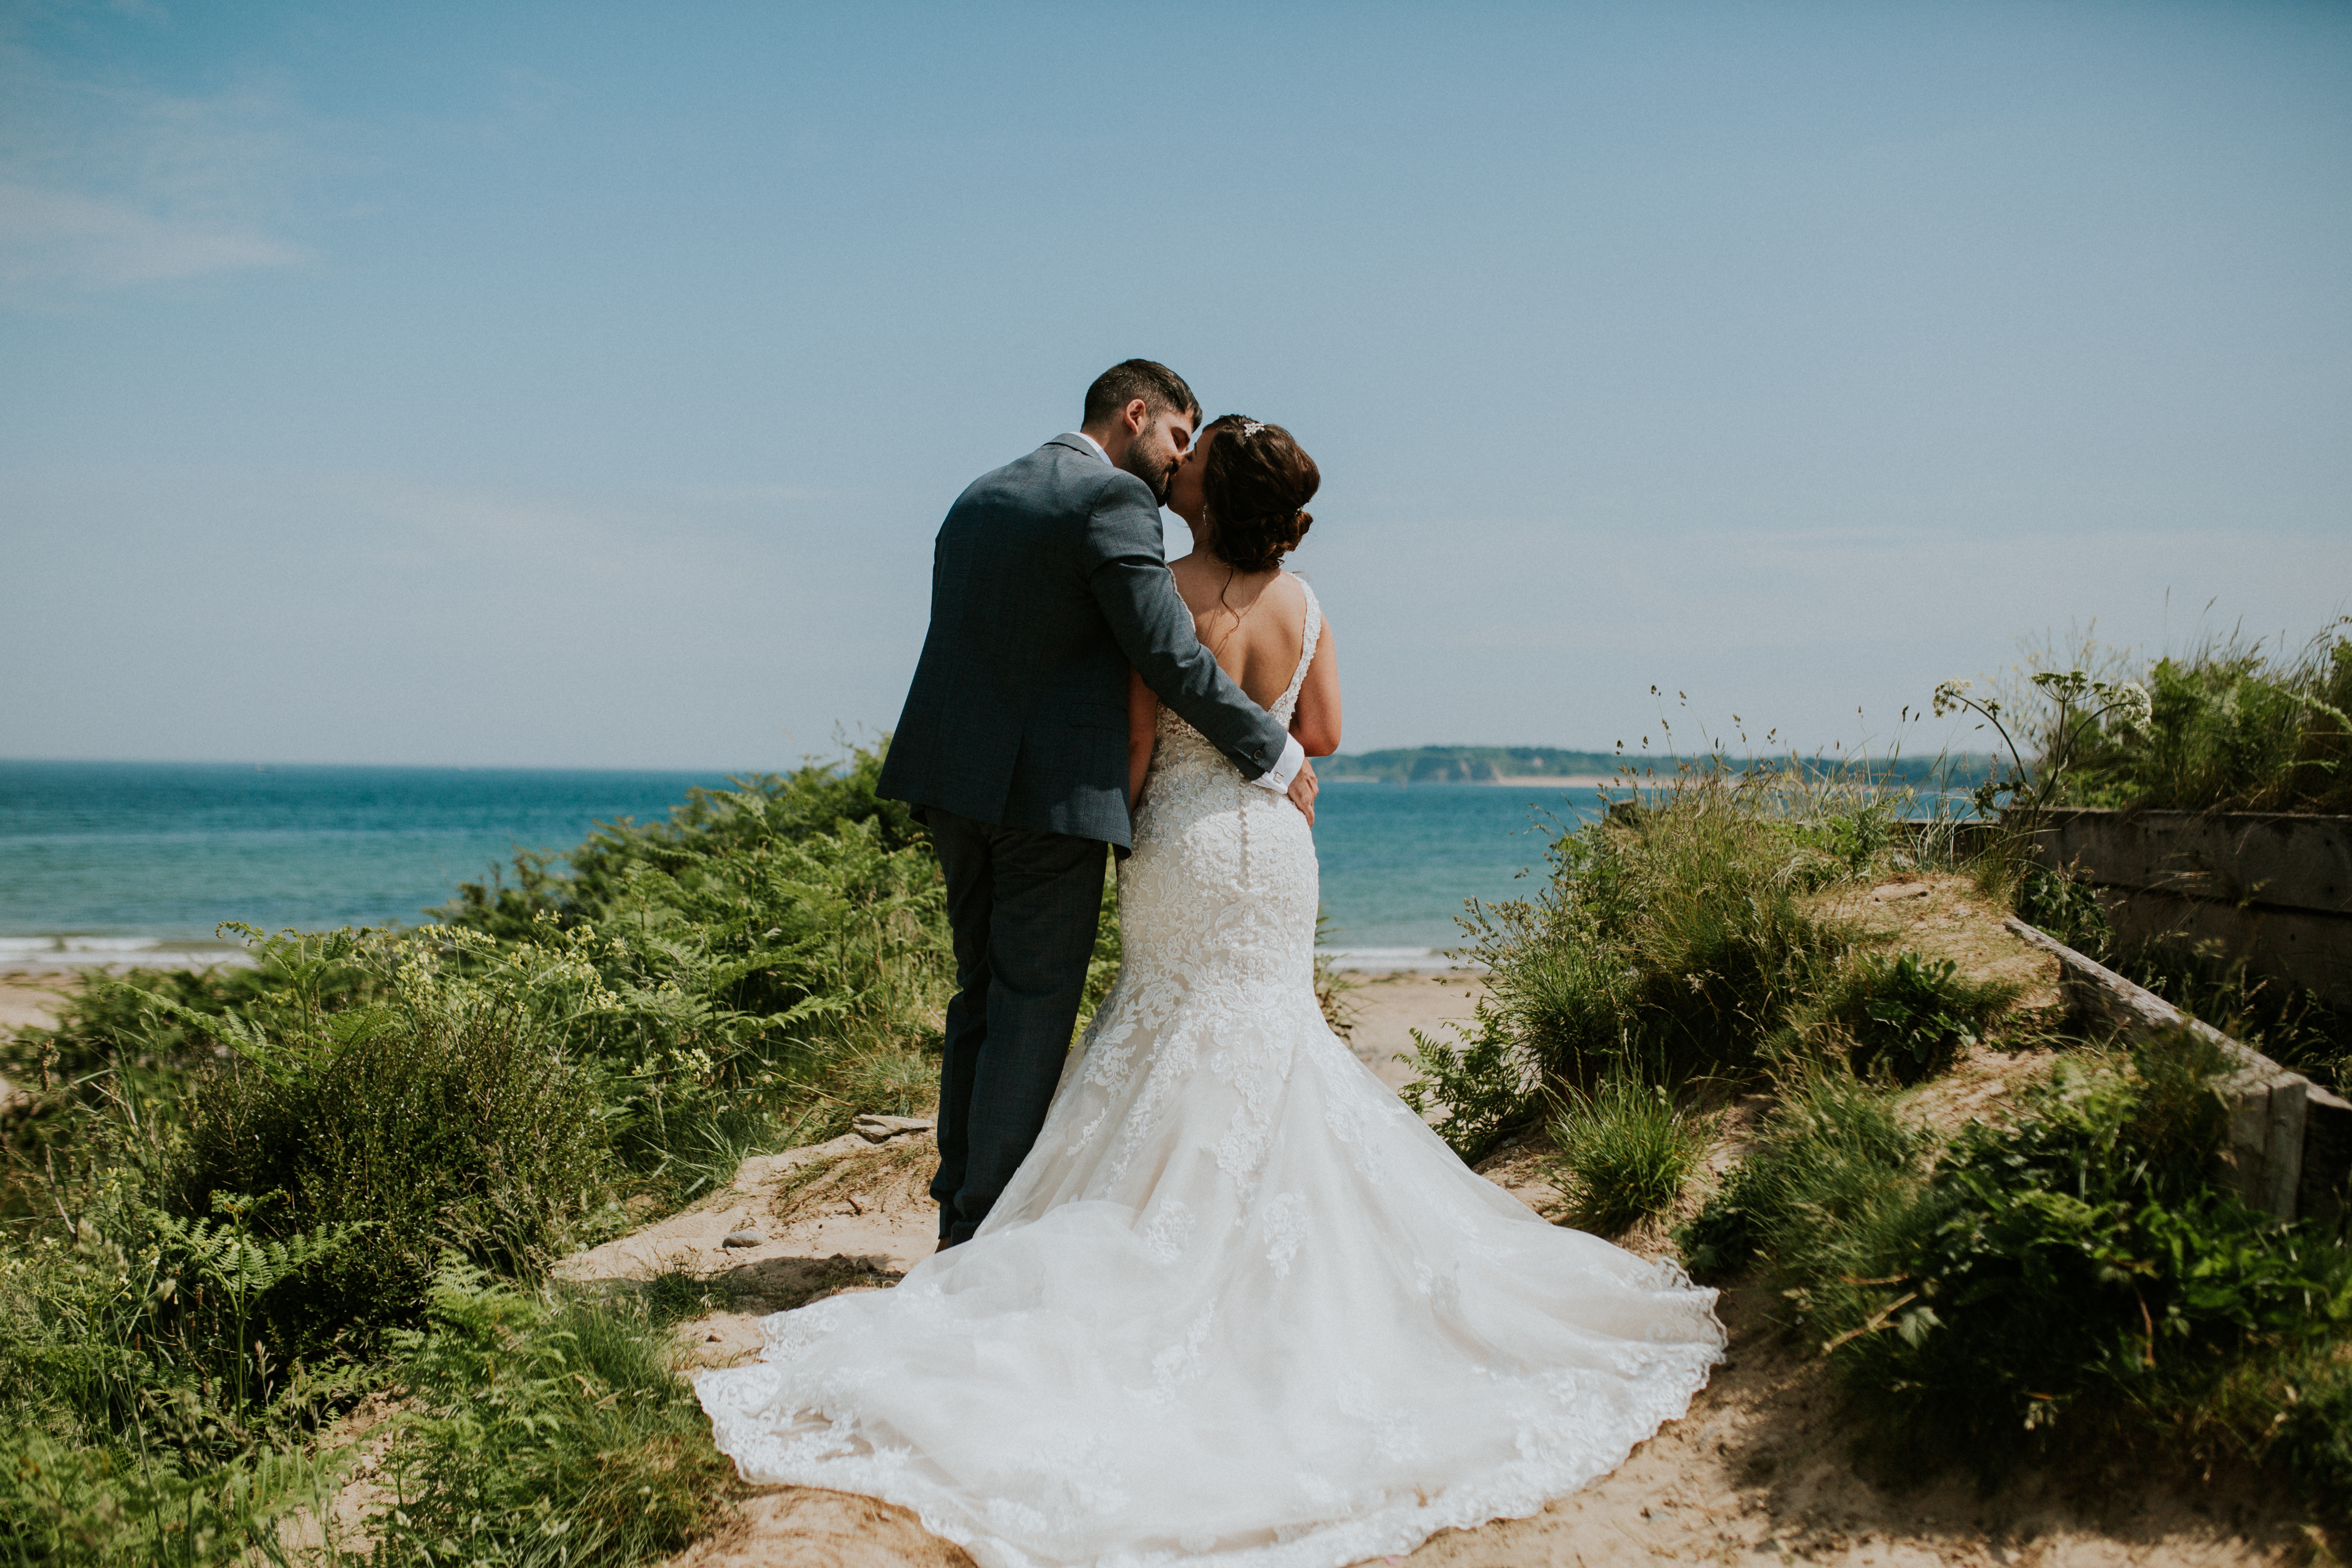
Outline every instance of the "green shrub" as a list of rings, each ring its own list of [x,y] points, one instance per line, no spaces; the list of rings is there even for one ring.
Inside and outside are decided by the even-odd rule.
[[[564,923],[600,921],[640,868],[675,873],[698,858],[719,857],[765,845],[793,843],[850,825],[868,826],[886,854],[928,842],[904,803],[883,799],[875,793],[888,744],[886,738],[873,746],[852,746],[835,762],[814,762],[786,774],[761,773],[730,777],[729,790],[693,789],[664,823],[601,823],[587,839],[561,858],[536,852],[519,853],[513,863],[517,885],[509,888],[495,868],[488,882],[461,884],[456,900],[434,912],[439,923],[473,929],[505,939],[533,940],[547,916]]]
[[[2098,901],[2088,878],[2071,869],[2046,868],[2034,858],[2016,876],[2011,901],[2018,917],[2096,961],[2106,962],[2113,956],[2114,927],[2105,909]]]
[[[1933,1140],[1900,1121],[1893,1090],[1833,1068],[1812,1072],[1783,1086],[1756,1150],[1734,1167],[1697,1216],[1675,1236],[1693,1275],[1706,1279],[1727,1279],[1761,1257],[1830,1277],[1868,1278],[1892,1228],[1904,1219],[1934,1151]]]
[[[1611,1073],[1591,1092],[1570,1089],[1549,1130],[1558,1156],[1552,1166],[1553,1182],[1569,1203],[1570,1221],[1578,1226],[1605,1236],[1620,1234],[1640,1220],[1672,1210],[1704,1152],[1712,1121],[1677,1105],[1666,1087],[1627,1072]]]
[[[289,1337],[273,1326],[273,1299],[304,1288],[356,1239],[350,1230],[320,1231],[273,1241],[256,1234],[235,1211],[186,1223],[152,1206],[133,1173],[120,1168],[75,1195],[78,1213],[40,1237],[14,1237],[0,1248],[0,1561],[110,1564],[228,1563],[253,1550],[274,1552],[276,1520],[332,1488],[335,1461],[304,1450],[317,1420],[366,1380],[331,1343]]]
[[[318,964],[300,975],[287,970],[275,949],[262,949],[258,966],[90,975],[64,997],[55,1027],[0,1030],[0,1076],[29,1093],[31,1103],[5,1120],[5,1165],[0,1165],[0,1216],[20,1217],[44,1209],[40,1190],[47,1174],[86,1158],[93,1134],[119,1113],[142,1122],[176,1121],[181,1101],[196,1078],[221,1059],[216,1031],[204,1020],[231,1016],[256,1023],[278,1019],[298,991],[334,1007],[364,1002],[373,976],[340,960]]]
[[[2186,658],[2159,659],[2147,673],[2151,714],[2146,726],[2109,732],[2079,771],[2078,796],[2091,803],[2182,808],[2352,811],[2352,775],[2345,771],[2352,729],[2352,639],[2325,634],[2293,659],[2265,655],[2259,642],[2242,647],[2234,637],[2208,644]]]
[[[423,1409],[404,1426],[386,1468],[394,1503],[380,1523],[379,1561],[388,1564],[629,1564],[668,1554],[683,1546],[732,1489],[732,1467],[712,1446],[707,1422],[689,1387],[673,1373],[664,1331],[638,1307],[621,1301],[568,1300],[511,1288],[454,1261],[442,1268],[430,1291],[427,1328],[400,1336],[400,1376]]]
[[[1820,1000],[1806,1006],[1791,1037],[1801,1036],[1821,1024],[1832,1025],[1851,1043],[1847,1061],[1858,1072],[1885,1071],[1899,1082],[1915,1083],[1947,1069],[1959,1050],[1975,1043],[1980,1033],[2015,1001],[2020,988],[2007,982],[1974,982],[1961,975],[1956,963],[1906,952],[1894,954],[1865,952],[1855,955],[1835,976]]]
[[[1526,1121],[1529,1107],[1538,1103],[1544,1084],[1522,1042],[1491,1026],[1473,1028],[1455,1042],[1443,1041],[1415,1027],[1410,1033],[1415,1047],[1414,1078],[1399,1095],[1416,1113],[1425,1115],[1433,1107],[1443,1110],[1434,1130],[1466,1161],[1475,1161],[1495,1146],[1509,1130]]]
[[[2352,1327],[2352,1255],[2330,1239],[2251,1211],[2213,1184],[2226,1119],[2209,1081],[2219,1064],[2210,1048],[2185,1036],[2147,1047],[2129,1062],[2063,1063],[2008,1127],[1969,1124],[1947,1144],[1900,1125],[1892,1091],[1823,1077],[1776,1110],[1762,1144],[1681,1237],[1695,1268],[1719,1273],[1760,1255],[1796,1328],[1822,1346],[1861,1411],[1900,1452],[1970,1463],[1990,1476],[2050,1440],[2231,1426],[2298,1356],[2333,1366]],[[2315,1474],[2340,1475],[2342,1440],[2305,1419],[2293,1446],[2279,1430],[2234,1427],[2240,1444]]]
[[[608,1113],[595,1070],[562,1047],[561,1023],[518,975],[501,973],[489,982],[449,977],[425,953],[393,943],[375,956],[398,969],[392,999],[374,1006],[302,1017],[285,1012],[276,1031],[226,1018],[210,1021],[236,1053],[198,1081],[187,1099],[184,1130],[168,1163],[167,1202],[181,1214],[207,1213],[221,1194],[268,1195],[251,1221],[268,1234],[293,1235],[324,1226],[366,1226],[366,1241],[341,1253],[299,1300],[278,1300],[278,1310],[303,1313],[315,1331],[406,1321],[419,1309],[443,1248],[528,1278],[542,1268],[615,1194]]]
[[[1823,1299],[1846,1318],[1843,1381],[1883,1405],[1910,1436],[1987,1461],[2010,1451],[2016,1433],[2058,1427],[2083,1404],[2094,1432],[2132,1410],[2195,1405],[2211,1395],[2229,1361],[2253,1349],[2352,1327],[2352,1266],[2339,1247],[2251,1211],[2208,1179],[2223,1131],[2219,1104],[2178,1051],[2142,1056],[2142,1074],[2086,1075],[2041,1096],[2033,1115],[2008,1129],[1965,1129],[1921,1195],[1909,1244],[1880,1260],[1890,1300],[1873,1303],[1843,1285]]]
[[[892,848],[876,820],[714,851],[677,851],[666,870],[638,865],[599,916],[555,933],[542,921],[541,940],[562,942],[596,973],[606,998],[574,1026],[583,1048],[616,1066],[617,1139],[626,1159],[680,1199],[732,1175],[732,1163],[699,1158],[716,1146],[756,1146],[783,1124],[803,1138],[834,1136],[859,1113],[914,1111],[929,1101],[906,1087],[935,1070],[941,1020],[953,977],[942,880],[929,850],[914,844]],[[859,1099],[871,1085],[887,1086],[880,1101]]]
[[[1464,923],[1490,979],[1475,1020],[1455,1045],[1420,1040],[1418,1105],[1442,1109],[1439,1131],[1467,1159],[1480,1158],[1506,1131],[1533,1118],[1549,1084],[1589,1089],[1620,1068],[1669,1081],[1756,1079],[1791,1024],[1840,975],[1855,935],[1808,911],[1806,896],[1842,882],[1925,864],[1924,852],[1891,828],[1908,797],[1875,788],[1859,774],[1827,776],[1794,769],[1740,777],[1722,771],[1691,772],[1556,838],[1549,847],[1549,879],[1535,898],[1475,908]]]
[[[2209,639],[2184,657],[2160,658],[2126,682],[2122,656],[2093,647],[2038,650],[2029,685],[2002,699],[1969,697],[1967,682],[1949,682],[1937,691],[1937,711],[1972,707],[2013,739],[2013,776],[1987,785],[1981,803],[2011,790],[2017,804],[2337,812],[2352,809],[2352,642],[2342,630],[2351,620],[2340,620],[2292,656],[2231,635]],[[2019,746],[2035,753],[2031,768],[2016,754]]]

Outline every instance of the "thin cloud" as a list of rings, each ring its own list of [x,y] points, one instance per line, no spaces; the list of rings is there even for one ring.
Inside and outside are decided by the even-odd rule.
[[[307,259],[307,251],[260,231],[143,210],[131,202],[0,181],[0,281],[15,290],[60,286],[79,290],[107,290],[225,271],[290,265]]]
[[[310,253],[279,232],[298,170],[296,114],[271,94],[243,89],[208,98],[174,97],[132,82],[72,78],[21,46],[0,45],[0,297],[23,306],[215,274],[299,264]]]

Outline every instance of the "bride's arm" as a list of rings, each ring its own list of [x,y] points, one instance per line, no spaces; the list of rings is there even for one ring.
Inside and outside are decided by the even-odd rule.
[[[1160,700],[1139,674],[1131,668],[1129,697],[1128,749],[1130,811],[1139,804],[1153,752]]]
[[[1327,756],[1337,752],[1341,742],[1341,691],[1336,667],[1336,647],[1328,620],[1322,625],[1314,658],[1304,679],[1290,730],[1309,757]]]

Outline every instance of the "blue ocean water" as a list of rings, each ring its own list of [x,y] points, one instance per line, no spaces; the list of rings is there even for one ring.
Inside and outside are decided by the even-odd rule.
[[[563,852],[584,838],[596,820],[661,818],[694,784],[724,784],[712,773],[520,770],[0,762],[0,963],[30,957],[65,935],[79,952],[134,952],[140,939],[200,949],[221,921],[239,921],[268,930],[420,922],[424,912],[522,847]]]
[[[1315,835],[1321,870],[1321,896],[1328,918],[1323,940],[1332,949],[1352,952],[1451,948],[1464,941],[1456,920],[1468,900],[1497,900],[1531,896],[1543,873],[1545,847],[1560,828],[1603,809],[1600,791],[1540,783],[1430,784],[1331,782],[1319,791]]]
[[[221,921],[239,921],[268,930],[411,922],[521,847],[562,852],[582,840],[597,820],[661,818],[694,785],[723,785],[721,775],[692,773],[0,762],[0,965],[113,957],[154,962],[159,948],[203,953]],[[1595,793],[1547,786],[1332,784],[1322,791],[1317,835],[1332,947],[1349,950],[1423,950],[1454,945],[1464,900],[1510,898],[1528,889],[1514,874],[1543,860],[1538,811],[1594,810]]]

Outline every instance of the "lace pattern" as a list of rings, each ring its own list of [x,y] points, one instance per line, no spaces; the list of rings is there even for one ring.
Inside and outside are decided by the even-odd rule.
[[[1436,1531],[1530,1512],[1612,1468],[1702,1387],[1724,1342],[1709,1290],[1591,1237],[1555,1227],[1468,1169],[1328,1032],[1312,993],[1318,873],[1310,831],[1286,799],[1248,784],[1197,732],[1163,710],[1133,854],[1119,869],[1125,967],[1064,1076],[1038,1143],[971,1243],[920,1263],[896,1289],[842,1297],[765,1321],[763,1361],[697,1381],[719,1445],[750,1479],[850,1489],[905,1505],[988,1568],[1329,1567],[1412,1549]],[[1311,589],[1300,661],[1274,713],[1288,721],[1320,632]]]

